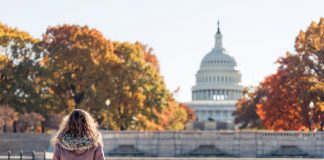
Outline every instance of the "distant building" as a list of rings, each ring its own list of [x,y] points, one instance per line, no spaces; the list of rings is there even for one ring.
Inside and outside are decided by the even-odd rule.
[[[206,54],[202,61],[199,69],[196,75],[196,84],[192,88],[192,102],[185,103],[196,113],[197,121],[187,126],[188,129],[200,129],[204,130],[225,129],[234,129],[234,118],[232,114],[235,110],[235,104],[238,99],[242,96],[242,91],[243,87],[240,85],[241,79],[241,75],[239,71],[235,69],[236,65],[237,65],[235,59],[228,54],[223,47],[222,42],[222,35],[220,31],[219,22],[217,32],[215,36],[215,46],[210,52]]]

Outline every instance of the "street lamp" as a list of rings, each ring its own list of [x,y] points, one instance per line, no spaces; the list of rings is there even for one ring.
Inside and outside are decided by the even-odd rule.
[[[109,110],[109,106],[111,102],[108,98],[107,98],[105,102],[105,104]],[[109,120],[107,123],[108,128],[109,130]]]
[[[312,111],[314,107],[314,104],[312,100],[309,104],[310,111],[309,115],[310,113],[310,127],[309,128],[311,132],[312,130],[312,118],[313,114]]]
[[[106,106],[109,106],[110,104],[110,100],[108,98],[105,102]]]

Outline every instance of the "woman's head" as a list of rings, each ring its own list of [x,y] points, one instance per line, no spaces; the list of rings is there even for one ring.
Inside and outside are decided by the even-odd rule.
[[[64,118],[60,126],[60,127],[59,131],[57,135],[54,139],[54,142],[59,142],[63,143],[68,139],[83,139],[81,140],[87,139],[87,141],[91,141],[96,145],[102,145],[100,132],[98,130],[98,125],[96,122],[89,113],[81,109],[74,109],[69,115]]]

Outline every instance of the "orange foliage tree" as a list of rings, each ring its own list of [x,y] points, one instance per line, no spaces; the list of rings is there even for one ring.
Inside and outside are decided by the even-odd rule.
[[[185,123],[194,118],[193,112],[188,107],[178,103],[172,98],[172,94],[167,90],[162,76],[159,71],[159,63],[151,49],[140,43],[116,42],[108,40],[97,30],[86,26],[68,25],[49,27],[40,40],[31,37],[28,33],[0,24],[0,79],[0,104],[8,104],[16,109],[24,117],[38,122],[43,121],[42,117],[34,114],[33,112],[41,113],[47,120],[46,125],[54,128],[58,127],[50,123],[58,123],[62,116],[75,108],[81,108],[90,112],[98,121],[101,127],[117,130],[130,130],[134,129],[147,130],[179,130],[184,129]],[[20,130],[25,131],[30,130],[28,123],[19,119]],[[110,100],[109,106],[105,101]],[[156,127],[150,127],[151,123]]]
[[[284,56],[286,57],[279,58],[277,62],[279,65],[278,69],[276,73],[265,78],[265,79],[253,92],[247,92],[247,96],[245,96],[238,101],[236,105],[237,108],[235,113],[236,117],[235,122],[243,128],[249,128],[255,126],[255,124],[261,120],[263,128],[274,130],[305,130],[317,128],[319,129],[323,129],[324,121],[324,64],[324,18],[321,18],[319,23],[312,22],[306,32],[301,31],[297,37],[295,43],[296,54],[288,53]],[[313,109],[309,107],[311,101],[315,104]]]
[[[47,107],[49,111],[62,112],[68,112],[75,108],[82,108],[92,113],[99,122],[102,127],[106,127],[115,130],[129,130],[137,128],[136,124],[142,124],[140,129],[147,130],[146,122],[140,122],[142,115],[147,120],[158,126],[162,125],[159,116],[170,104],[168,98],[171,96],[165,86],[164,81],[159,72],[159,67],[157,59],[152,53],[152,49],[148,49],[140,43],[114,42],[107,40],[98,30],[75,25],[64,25],[62,26],[49,27],[37,47],[44,56],[42,63],[48,74],[44,87],[47,92],[44,97],[50,97],[51,101]],[[187,119],[187,114],[182,114],[182,119]],[[108,106],[105,103],[108,99],[110,102]],[[185,127],[177,127],[182,129]],[[180,121],[184,123],[187,121]],[[166,127],[161,128],[168,129]]]
[[[15,110],[15,109],[6,105],[2,106],[0,106],[0,129],[2,126],[3,132],[6,132],[8,128],[6,127],[11,126],[12,126],[14,122],[18,119],[18,114]]]
[[[245,87],[243,90],[243,97],[236,102],[236,109],[233,115],[235,116],[235,123],[238,124],[239,128],[261,128],[263,127],[259,117],[256,112],[256,105],[261,102],[262,99],[265,95],[264,89],[260,87],[255,87],[257,88],[251,87]]]
[[[40,114],[34,112],[28,113],[26,112],[19,116],[19,118],[17,122],[17,127],[20,132],[36,132],[38,133],[42,132],[42,124],[45,120],[45,118]]]
[[[322,129],[323,125],[324,105],[323,100],[324,102],[324,18],[321,18],[320,22],[318,23],[313,22],[308,28],[306,32],[301,31],[299,35],[297,36],[295,44],[296,54],[287,53],[286,56],[278,60],[279,65],[280,65],[276,74],[269,76],[261,83],[260,87],[264,89],[265,95],[261,102],[257,106],[257,113],[266,128],[273,130],[301,130],[309,128],[311,129],[316,128]],[[309,106],[311,101],[316,105],[312,110]]]
[[[193,111],[187,106],[186,105],[181,103],[177,103],[172,97],[169,97],[167,106],[163,108],[161,112],[160,112],[155,109],[153,110],[155,115],[157,116],[157,120],[150,119],[145,116],[141,115],[141,114],[137,116],[137,120],[132,129],[137,130],[157,130],[161,131],[166,130],[177,131],[185,129],[187,123],[191,121],[195,120],[195,115]],[[157,121],[158,123],[155,122]]]

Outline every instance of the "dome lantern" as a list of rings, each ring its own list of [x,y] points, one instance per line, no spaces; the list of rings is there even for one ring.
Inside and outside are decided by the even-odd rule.
[[[220,31],[220,24],[218,20],[218,27],[217,32],[215,36],[215,47],[213,47],[217,50],[223,50],[222,43],[222,35]]]

